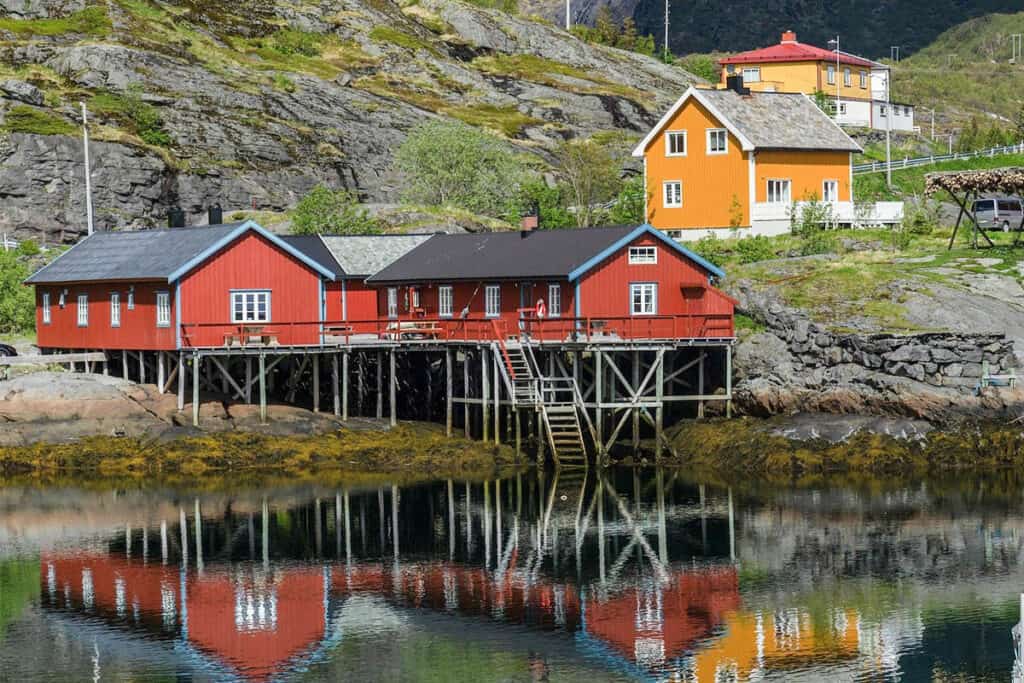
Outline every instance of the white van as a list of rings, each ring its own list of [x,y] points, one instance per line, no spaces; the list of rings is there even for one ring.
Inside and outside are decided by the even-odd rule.
[[[989,198],[974,200],[972,207],[972,212],[980,227],[986,230],[997,229],[1007,232],[1014,230],[1019,230],[1024,219],[1024,208],[1019,198]]]

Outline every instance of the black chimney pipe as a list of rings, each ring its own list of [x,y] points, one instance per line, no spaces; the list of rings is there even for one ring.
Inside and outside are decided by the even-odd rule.
[[[178,206],[173,206],[168,213],[168,228],[181,228],[185,227],[185,212]]]
[[[732,75],[726,77],[726,89],[731,90],[741,95],[750,95],[750,89],[744,85],[742,75]]]
[[[219,225],[223,224],[223,211],[221,205],[218,203],[208,208],[208,224],[212,226],[215,225]]]

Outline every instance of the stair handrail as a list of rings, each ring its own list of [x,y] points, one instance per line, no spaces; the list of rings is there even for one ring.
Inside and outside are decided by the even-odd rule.
[[[492,319],[490,322],[496,341],[505,364],[512,380],[515,380],[515,371],[512,366],[511,361],[503,335],[499,329],[497,320]]]
[[[559,383],[567,385],[570,389],[573,399],[574,406],[583,416],[583,420],[586,425],[595,446],[598,442],[596,428],[586,408],[586,405],[576,379],[572,377],[550,377],[539,380],[547,384],[554,384]],[[554,392],[557,389],[551,388],[550,391]]]
[[[524,356],[526,357],[529,368],[532,374],[536,377],[542,377],[543,375],[534,353],[532,345],[530,342],[529,336],[524,334],[521,339],[521,346],[524,350]]]
[[[508,372],[514,372],[509,367],[507,372],[504,363],[498,363],[499,370],[509,396],[514,400],[515,395],[514,386],[509,376]],[[499,348],[497,343],[492,343],[491,347],[493,353],[499,353]],[[507,351],[506,353],[506,359],[507,357]]]

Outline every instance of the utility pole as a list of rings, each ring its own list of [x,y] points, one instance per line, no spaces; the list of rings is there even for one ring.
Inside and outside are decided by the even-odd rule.
[[[1010,61],[1011,64],[1016,64],[1021,61],[1022,53],[1022,34],[1010,34],[1012,54]]]
[[[565,30],[570,32],[571,26],[571,0],[566,0],[565,5]]]
[[[931,110],[931,139],[934,143],[935,139],[935,110],[934,106]]]
[[[835,117],[837,121],[839,120],[840,108],[840,69],[840,38],[838,34],[835,38],[828,41],[829,44],[835,44],[836,63],[834,79],[835,77],[836,94],[835,113]]]
[[[891,146],[891,124],[893,113],[891,103],[891,84],[893,76],[891,67],[887,72],[886,83],[886,179],[887,187],[892,188],[892,169]]]
[[[85,172],[85,186],[87,217],[87,234],[92,235],[94,231],[93,218],[93,210],[91,194],[91,173],[89,151],[88,122],[87,117],[87,110],[84,101],[80,102],[82,117]]]
[[[669,35],[670,13],[670,0],[665,0],[664,27],[663,60],[668,63],[670,54],[669,47]]]

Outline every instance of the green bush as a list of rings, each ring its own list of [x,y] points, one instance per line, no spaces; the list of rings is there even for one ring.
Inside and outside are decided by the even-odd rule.
[[[836,253],[839,245],[837,237],[834,234],[820,228],[819,230],[806,233],[801,236],[800,247],[800,255],[805,256],[821,254]]]
[[[718,264],[723,263],[728,253],[727,246],[713,234],[709,234],[692,244],[692,250],[699,255],[714,264]]]
[[[381,232],[381,228],[378,222],[359,202],[355,194],[348,190],[332,190],[323,185],[318,185],[300,200],[293,212],[291,230],[292,234],[345,234],[349,235],[374,234]]]
[[[71,123],[64,119],[44,110],[25,105],[15,105],[6,114],[3,126],[5,131],[42,135],[73,135],[77,128]]]
[[[767,237],[762,235],[744,238],[737,241],[735,248],[738,259],[741,264],[747,264],[776,258],[777,255],[771,240]]]
[[[644,212],[644,196],[645,190],[643,178],[638,176],[629,179],[623,183],[622,188],[608,214],[608,219],[611,224],[626,225],[638,225],[647,221]]]
[[[903,220],[903,227],[910,235],[929,235],[938,227],[940,219],[940,205],[936,202],[919,202],[909,204]]]
[[[287,55],[299,55],[309,57],[315,57],[321,55],[323,39],[321,35],[294,29],[281,29],[270,37],[269,46],[279,53]]]
[[[123,94],[106,92],[96,95],[89,103],[94,111],[111,114],[127,123],[134,132],[147,144],[163,147],[170,146],[171,138],[164,129],[159,109],[143,100],[144,93],[140,84],[130,84]]]
[[[576,220],[566,207],[562,186],[549,186],[542,178],[534,176],[529,178],[522,183],[518,208],[514,215],[509,216],[509,220],[521,218],[530,209],[535,206],[539,211],[540,217],[539,226],[543,229],[559,229],[573,227]]]
[[[29,268],[16,251],[0,250],[0,333],[5,334],[30,332],[35,326],[35,303],[33,289],[25,286],[21,283],[30,275]]]

